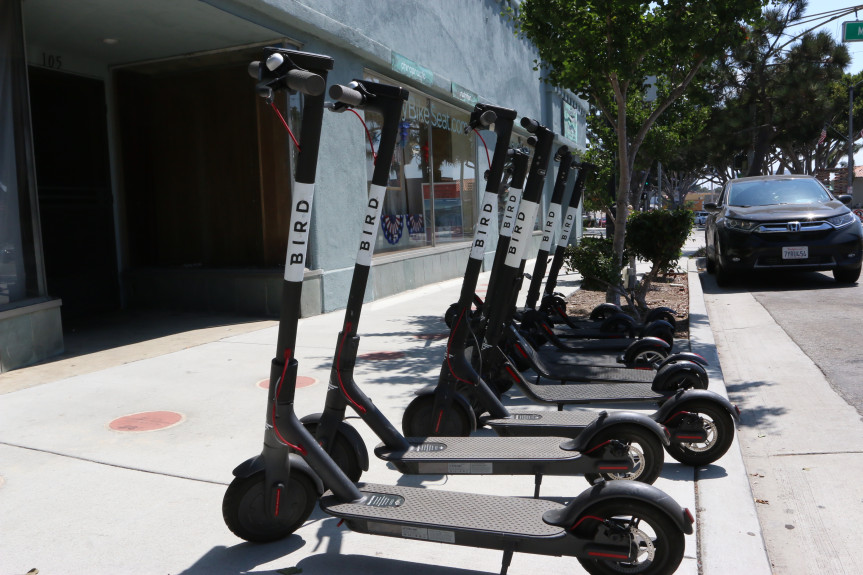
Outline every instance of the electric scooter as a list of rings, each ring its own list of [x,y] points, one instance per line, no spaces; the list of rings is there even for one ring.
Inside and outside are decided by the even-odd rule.
[[[678,390],[679,387],[692,387],[692,376],[685,371],[690,363],[685,361],[665,366],[656,373],[662,378],[653,381],[659,392],[644,384],[537,386],[525,380],[496,343],[505,336],[512,311],[512,288],[504,290],[491,285],[482,316],[489,315],[485,331],[485,342],[480,353],[482,377],[475,382],[452,380],[439,382],[437,387],[420,390],[406,409],[401,428],[407,436],[434,435],[445,428],[447,435],[468,434],[473,431],[472,417],[488,412],[480,423],[490,426],[500,435],[561,435],[576,436],[595,417],[595,413],[585,410],[560,412],[510,413],[488,384],[490,378],[502,381],[504,389],[515,383],[529,398],[556,403],[561,411],[564,405],[620,402],[647,401],[661,403],[661,408],[650,417],[672,431],[672,443],[665,450],[679,461],[693,465],[711,463],[725,453],[733,439],[736,408],[720,395],[699,389]],[[518,225],[513,234],[515,250],[502,243],[497,246],[508,254],[498,274],[502,286],[515,286],[524,255],[516,247],[526,245],[542,186],[541,165],[531,171],[519,209]],[[695,387],[706,385],[697,377]],[[528,123],[529,129],[538,130],[539,126]],[[510,303],[494,305],[505,298]]]
[[[281,314],[277,354],[272,363],[264,453],[239,466],[223,502],[223,516],[233,532],[247,541],[264,542],[285,538],[305,522],[324,488],[330,490],[319,500],[322,511],[342,519],[347,527],[357,532],[399,538],[429,540],[449,544],[501,550],[503,555],[501,574],[505,574],[514,552],[576,557],[590,574],[622,569],[653,575],[675,572],[684,555],[684,534],[692,533],[693,516],[656,487],[636,482],[599,482],[565,505],[547,500],[482,495],[408,487],[353,483],[297,418],[293,409],[297,364],[292,352],[297,329],[304,249],[293,241],[305,243],[313,189],[315,162],[323,101],[305,92],[303,128],[301,162],[296,173],[304,172],[304,205],[295,203],[290,234],[283,302],[290,304]],[[283,62],[260,66],[260,77],[265,89],[282,88],[290,72],[299,71],[295,61],[326,74],[333,62],[327,58],[318,64],[291,51],[273,51]],[[355,107],[369,104],[370,95],[344,86],[333,86],[330,96]],[[381,142],[381,149],[392,149],[394,142]]]
[[[375,448],[375,454],[406,474],[489,474],[529,475],[535,478],[534,496],[538,497],[543,475],[584,475],[590,483],[600,478],[627,478],[652,483],[660,474],[663,456],[662,445],[668,442],[662,427],[642,414],[619,412],[596,417],[576,440],[560,437],[535,437],[515,442],[503,437],[442,437],[444,429],[433,440],[402,436],[362,391],[353,376],[360,338],[357,333],[370,268],[377,223],[380,219],[390,167],[384,159],[392,156],[392,150],[381,147],[376,161],[371,190],[342,329],[338,337],[324,412],[300,419],[326,451],[332,445],[349,405],[383,442]],[[451,331],[440,377],[477,380],[478,376],[465,360],[465,342],[468,332],[463,312],[471,305],[470,296],[475,290],[487,241],[496,211],[497,195],[516,111],[484,104],[476,104],[469,123],[470,129],[494,123],[497,142],[464,279],[457,320]],[[384,114],[380,142],[394,142],[402,101],[388,97],[381,92],[389,86],[356,80],[352,89],[364,94],[366,105]],[[333,458],[346,469],[357,469],[357,462]],[[332,108],[340,112],[345,107],[337,105]]]

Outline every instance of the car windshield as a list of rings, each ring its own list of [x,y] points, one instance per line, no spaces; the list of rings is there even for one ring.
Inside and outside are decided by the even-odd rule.
[[[830,195],[816,180],[807,178],[794,179],[760,180],[732,183],[728,195],[728,205],[744,207],[753,206],[763,206],[781,204],[803,204],[827,202],[831,199]]]

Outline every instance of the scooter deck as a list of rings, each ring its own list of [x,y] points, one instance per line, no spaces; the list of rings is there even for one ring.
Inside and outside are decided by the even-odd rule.
[[[486,495],[411,487],[360,483],[358,487],[365,498],[357,502],[341,502],[329,491],[320,500],[320,507],[326,513],[344,519],[352,530],[364,533],[455,544],[499,548],[502,537],[541,539],[554,539],[564,537],[566,533],[562,528],[545,524],[541,517],[546,511],[562,508],[561,504],[548,500]],[[479,540],[484,534],[488,539],[488,545]]]
[[[542,436],[529,437],[516,442],[506,437],[452,437],[408,438],[411,447],[407,450],[393,449],[382,443],[375,448],[376,457],[392,463],[403,473],[416,474],[472,474],[485,475],[496,474],[529,475],[543,474],[556,475],[581,475],[585,473],[627,470],[632,468],[632,462],[624,456],[617,458],[604,458],[588,457],[580,452],[562,448],[561,444],[567,441],[567,437],[553,437],[546,433]]]
[[[559,435],[573,438],[578,436],[584,428],[596,419],[596,413],[588,410],[579,409],[568,411],[538,411],[512,412],[509,417],[483,420],[483,424],[488,425],[499,435],[505,437],[521,437]]]
[[[526,394],[539,401],[561,405],[568,404],[584,404],[604,402],[656,401],[662,399],[664,396],[653,391],[650,383],[616,383],[612,385],[605,383],[574,383],[537,385],[525,381],[523,388]]]
[[[584,358],[575,353],[555,350],[543,350],[538,352],[546,367],[553,371],[555,375],[562,378],[585,381],[611,383],[652,383],[657,371],[653,369],[641,369],[604,365],[586,365]]]

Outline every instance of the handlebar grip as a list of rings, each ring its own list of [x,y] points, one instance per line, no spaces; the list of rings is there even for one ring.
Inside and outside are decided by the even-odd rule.
[[[257,60],[249,63],[247,70],[250,76],[256,80],[260,80],[260,70],[261,62]]]
[[[358,91],[348,87],[336,84],[335,84],[330,87],[329,96],[335,100],[354,107],[362,106],[365,102],[366,99],[364,95]]]
[[[497,119],[497,115],[493,110],[488,110],[482,113],[479,119],[481,124],[486,127],[494,123]]]
[[[323,93],[326,87],[326,81],[319,75],[308,71],[297,69],[289,71],[286,76],[286,83],[291,90],[302,92],[310,96],[317,96]]]
[[[538,129],[540,125],[538,121],[531,119],[527,117],[522,117],[520,123],[522,127],[531,133],[535,133]]]

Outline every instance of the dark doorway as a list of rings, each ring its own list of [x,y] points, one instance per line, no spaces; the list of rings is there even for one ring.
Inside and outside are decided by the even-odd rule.
[[[28,70],[41,228],[48,293],[63,300],[62,312],[64,320],[78,318],[91,313],[117,309],[121,306],[116,257],[115,233],[108,150],[105,87],[103,81],[32,67]]]

